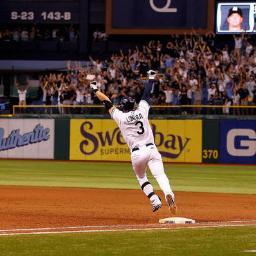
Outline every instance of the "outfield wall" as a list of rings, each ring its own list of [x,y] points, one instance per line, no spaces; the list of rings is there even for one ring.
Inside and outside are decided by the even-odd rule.
[[[202,162],[205,163],[225,163],[252,164],[256,164],[256,120],[203,120],[203,133],[202,135],[203,139]]]
[[[124,141],[118,128],[113,120],[105,119],[0,119],[0,158],[49,159],[62,160],[119,161],[130,161],[130,152]],[[150,120],[155,139],[155,143],[163,157],[164,162],[199,163],[231,163],[256,164],[256,120],[229,120],[205,119],[203,120]]]

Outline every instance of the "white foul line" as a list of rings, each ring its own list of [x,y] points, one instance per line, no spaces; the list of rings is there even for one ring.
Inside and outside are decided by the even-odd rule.
[[[173,231],[185,229],[203,229],[212,228],[235,227],[256,226],[255,221],[231,221],[229,222],[216,224],[210,223],[202,225],[195,225],[178,227],[176,226],[174,227],[171,225],[160,227],[160,225],[155,228],[153,223],[146,226],[151,226],[153,227],[143,228],[132,228],[130,224],[128,229],[128,225],[104,226],[86,226],[66,227],[46,228],[14,229],[4,230],[0,230],[0,236],[6,236],[29,235],[33,235],[56,234],[65,234],[80,233],[115,232],[143,231],[164,230],[168,230]],[[133,226],[138,227],[138,224]],[[90,228],[97,228],[95,229],[88,229]],[[77,230],[70,230],[72,229],[79,229]],[[27,231],[33,231],[31,232],[26,232]],[[23,230],[24,232],[19,232]],[[105,229],[110,228],[112,229]]]
[[[137,224],[133,225],[97,225],[77,226],[71,226],[57,227],[27,228],[7,229],[0,230],[0,233],[5,232],[10,232],[27,231],[31,231],[56,230],[77,229],[81,230],[84,229],[94,229],[92,228],[105,229],[110,228],[116,229],[118,228],[123,229],[130,228],[133,226],[138,228],[140,226],[143,227],[139,229],[140,230],[144,230],[147,228],[143,228],[145,226],[153,228],[159,228],[160,224]],[[256,220],[243,220],[245,221],[237,220],[232,220],[234,221],[217,222],[219,221],[213,222],[197,222],[196,225],[200,224],[204,226],[211,225],[211,226],[220,225],[226,225],[230,226],[230,224],[243,224],[241,225],[248,224],[254,224],[254,222],[256,226]],[[170,227],[169,223],[167,225]],[[161,226],[163,226],[162,223]],[[195,226],[198,227],[200,226]]]

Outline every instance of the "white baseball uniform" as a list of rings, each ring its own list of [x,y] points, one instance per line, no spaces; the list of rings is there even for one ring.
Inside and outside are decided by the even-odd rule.
[[[151,127],[149,123],[148,117],[150,106],[147,101],[141,100],[137,108],[133,111],[127,112],[123,112],[116,108],[113,109],[111,116],[117,123],[123,136],[131,151],[131,159],[133,168],[141,187],[144,192],[149,198],[154,194],[152,185],[148,181],[146,174],[146,167],[148,166],[151,172],[157,181],[161,189],[165,195],[170,194],[174,199],[174,195],[171,189],[169,181],[165,173],[161,156],[156,147],[154,143],[154,138],[153,133]]]

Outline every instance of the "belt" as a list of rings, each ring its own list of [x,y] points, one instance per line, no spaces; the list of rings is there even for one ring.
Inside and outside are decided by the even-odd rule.
[[[139,147],[134,147],[132,150],[132,152],[139,150]],[[146,146],[148,146],[155,145],[153,143],[147,143]]]

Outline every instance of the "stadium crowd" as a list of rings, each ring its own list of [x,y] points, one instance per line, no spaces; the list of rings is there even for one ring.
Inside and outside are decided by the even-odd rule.
[[[0,28],[0,41],[11,42],[26,42],[31,41],[42,40],[46,41],[48,40],[71,41],[77,41],[77,40],[79,36],[79,29],[76,27],[71,25],[67,26],[68,25],[54,27],[54,26],[50,27],[31,25],[33,26],[23,26],[12,28],[6,28],[4,27]]]
[[[156,83],[156,89],[152,97],[152,104],[157,105],[165,104],[170,105],[222,105],[227,107],[223,113],[228,114],[230,105],[256,105],[256,54],[254,42],[248,35],[234,36],[234,47],[230,48],[226,45],[220,49],[215,47],[214,34],[210,33],[204,36],[196,34],[180,36],[172,35],[167,43],[153,40],[144,45],[136,47],[125,52],[121,50],[112,54],[109,60],[96,59],[90,58],[90,65],[83,67],[77,62],[69,62],[67,66],[67,72],[57,72],[44,75],[40,78],[43,100],[46,105],[57,104],[98,104],[97,100],[93,96],[89,88],[88,74],[95,75],[98,86],[117,106],[123,96],[132,96],[139,100],[143,90],[148,70],[152,69],[158,71],[159,79]]]

